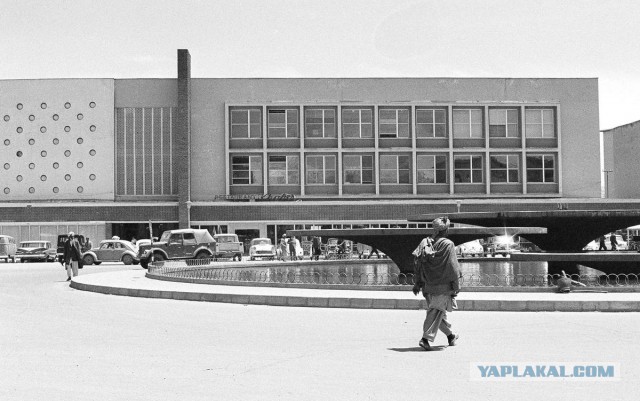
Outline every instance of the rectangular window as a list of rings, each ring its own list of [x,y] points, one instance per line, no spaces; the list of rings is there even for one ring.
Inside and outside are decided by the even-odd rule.
[[[373,110],[366,108],[342,108],[342,135],[346,138],[373,138]]]
[[[332,155],[306,155],[306,184],[318,185],[331,184],[336,184],[336,157]]]
[[[517,109],[489,109],[489,133],[490,137],[499,138],[516,138],[520,136],[519,132],[518,111]]]
[[[555,155],[529,155],[526,157],[527,165],[527,181],[537,183],[551,183],[555,182]]]
[[[314,108],[312,109],[305,109],[305,137],[312,138],[332,138],[336,137],[336,118],[334,109],[318,109]]]
[[[344,183],[347,184],[373,184],[373,156],[369,155],[345,155],[343,159]]]
[[[405,155],[380,155],[380,184],[407,184],[411,183],[410,175],[411,175],[410,157]]]
[[[258,155],[254,156],[244,155],[246,156],[232,156],[231,160],[232,160],[231,172],[232,176],[231,183],[233,185],[262,185],[262,157]]]
[[[262,131],[261,110],[253,108],[251,109],[233,109],[230,111],[231,133],[231,138],[262,138]]]
[[[446,110],[440,109],[416,109],[416,136],[419,137],[442,138],[446,138]]]
[[[520,182],[519,177],[519,155],[492,155],[490,158],[490,170],[491,182],[496,183],[516,183]]]
[[[454,138],[483,138],[483,124],[482,109],[453,109],[453,134]]]
[[[456,183],[483,183],[483,171],[482,156],[464,155],[456,155],[454,158],[454,174]]]
[[[417,184],[447,184],[447,155],[418,155],[416,160],[417,164]]]
[[[298,109],[268,109],[268,119],[267,123],[268,127],[268,138],[298,138]]]
[[[379,111],[379,134],[380,138],[408,138],[410,130],[409,115],[409,110],[404,108],[398,109],[381,108]]]
[[[292,185],[299,184],[299,156],[295,155],[288,156],[269,156],[269,162],[268,166],[269,170],[269,185]]]
[[[555,131],[555,126],[554,109],[550,108],[545,109],[525,109],[525,122],[526,136],[529,138],[553,138],[556,136]]]

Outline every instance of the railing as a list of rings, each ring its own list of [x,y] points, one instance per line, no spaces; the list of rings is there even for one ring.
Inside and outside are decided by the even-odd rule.
[[[206,260],[195,261],[179,261],[163,262],[149,265],[149,276],[170,280],[215,284],[252,283],[256,285],[270,285],[274,286],[301,285],[336,287],[344,286],[381,287],[386,286],[409,287],[415,283],[414,275],[401,273],[375,273],[347,271],[330,271],[338,269],[319,270],[311,268],[263,267],[223,267],[209,266]],[[524,287],[549,288],[557,286],[561,275],[539,274],[497,274],[476,273],[462,275],[460,282],[462,288],[495,287]],[[610,274],[608,275],[568,275],[568,277],[587,286],[579,288],[628,287],[640,287],[640,274]]]

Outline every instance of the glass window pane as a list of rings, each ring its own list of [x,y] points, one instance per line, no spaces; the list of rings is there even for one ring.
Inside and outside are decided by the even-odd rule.
[[[518,110],[513,109],[509,109],[508,111],[507,109],[507,123],[512,124],[518,124]]]
[[[467,183],[471,182],[471,178],[470,171],[468,170],[456,170],[455,173],[455,182],[458,183]]]
[[[231,113],[231,123],[234,124],[247,124],[248,122],[248,114],[246,110],[232,110]]]
[[[492,170],[490,174],[491,176],[491,181],[494,182],[507,182],[507,174],[506,170]]]
[[[268,123],[271,124],[284,124],[285,122],[285,111],[283,110],[269,110],[268,115]]]
[[[434,171],[432,170],[418,170],[417,177],[418,183],[434,183]]]
[[[398,122],[401,123],[408,124],[409,122],[409,110],[405,109],[399,109],[398,112]]]
[[[527,156],[527,167],[528,169],[533,168],[542,168],[542,157],[540,156]]]
[[[373,171],[371,170],[363,170],[362,175],[362,183],[365,184],[372,184],[373,182]]]
[[[400,170],[398,173],[398,177],[399,183],[403,184],[407,184],[410,183],[410,175],[409,171],[405,170]]]
[[[546,169],[544,171],[544,178],[545,182],[554,182],[554,170]]]
[[[541,110],[526,110],[525,113],[526,118],[525,121],[526,124],[540,124],[542,121],[542,115],[540,111]]]
[[[470,126],[467,124],[456,124],[454,123],[453,127],[454,133],[454,137],[470,137]]]
[[[436,156],[436,168],[438,169],[442,169],[446,170],[447,168],[447,157],[445,156]]]
[[[472,172],[473,182],[476,183],[482,183],[483,181],[483,172],[478,170],[473,170]]]
[[[365,138],[369,138],[373,137],[373,127],[371,123],[361,124],[361,137]]]
[[[435,127],[435,136],[441,138],[447,137],[446,136],[446,128],[445,124],[437,124]]]
[[[542,129],[541,125],[530,124],[526,124],[526,133],[527,137],[542,137]]]
[[[380,168],[383,169],[395,169],[397,165],[397,161],[396,156],[382,155],[380,157]]]
[[[503,169],[506,168],[506,164],[507,158],[506,156],[492,156],[490,159],[490,166],[492,169],[497,168]]]
[[[445,124],[446,122],[446,114],[445,110],[434,110],[435,118],[435,122],[439,124]]]
[[[471,167],[471,162],[469,157],[455,157],[454,159],[454,163],[455,169],[470,169]]]
[[[348,125],[343,125],[343,136],[346,137],[360,137],[359,126],[357,125],[346,124]]]
[[[490,125],[490,131],[489,129],[490,137],[506,137],[507,132],[506,131],[506,126],[502,125]]]
[[[398,156],[398,159],[399,169],[410,169],[410,158],[407,156]]]
[[[361,182],[360,175],[360,171],[358,170],[347,170],[349,171],[345,171],[345,183],[360,184]]]
[[[336,177],[335,170],[330,170],[332,171],[327,170],[325,173],[325,182],[328,184],[335,184],[336,182]]]
[[[246,138],[249,136],[248,127],[247,125],[232,125],[231,130],[231,134],[232,138]]]
[[[447,176],[446,171],[441,170],[437,170],[436,173],[436,183],[447,183]]]
[[[505,112],[504,110],[490,109],[489,112],[489,123],[495,125],[505,125],[506,123],[506,117]]]
[[[344,168],[352,168],[356,167],[359,168],[360,166],[360,157],[358,156],[350,156],[344,155],[343,160]]]
[[[362,156],[362,167],[365,168],[372,169],[373,167],[373,157],[371,156]]]
[[[527,181],[530,182],[542,182],[542,171],[540,170],[527,170]]]
[[[396,171],[394,170],[381,170],[380,175],[380,183],[390,184],[392,183],[396,183]]]
[[[342,119],[343,123],[355,123],[355,124],[359,123],[360,113],[359,115],[359,110],[351,109],[343,109],[342,112]]]
[[[469,123],[469,114],[467,110],[454,110],[453,113],[453,123],[456,124],[458,123],[467,124]]]
[[[519,181],[519,171],[517,170],[509,170],[508,174],[509,178],[509,182],[514,183],[520,182]]]

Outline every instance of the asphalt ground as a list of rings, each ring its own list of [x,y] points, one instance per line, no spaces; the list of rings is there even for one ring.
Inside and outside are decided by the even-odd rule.
[[[640,313],[564,312],[455,312],[449,317],[455,331],[461,335],[456,347],[445,347],[446,340],[441,333],[435,341],[440,350],[427,353],[417,346],[425,313],[419,310],[392,310],[282,307],[126,297],[73,290],[66,281],[66,274],[59,264],[0,264],[0,400],[397,400],[430,398],[445,400],[491,399],[496,400],[569,400],[626,400],[637,399],[640,352],[637,342]],[[616,364],[617,381],[578,379],[474,380],[471,373],[480,365],[501,365],[514,362],[529,364]],[[107,265],[85,267],[79,275],[139,269],[135,266]]]

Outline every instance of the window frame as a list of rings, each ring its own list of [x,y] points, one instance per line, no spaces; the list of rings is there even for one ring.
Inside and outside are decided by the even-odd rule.
[[[293,155],[289,154],[285,155],[281,154],[267,156],[268,164],[267,166],[268,170],[268,185],[272,186],[285,185],[300,185],[300,165],[299,160],[300,158],[298,154]],[[275,182],[272,180],[278,177],[272,176],[272,172],[279,171],[283,170],[272,168],[272,164],[277,162],[271,160],[276,157],[284,157],[285,168],[284,171],[285,183]],[[297,168],[290,166],[295,158],[297,161]],[[292,180],[291,173],[296,173],[292,175],[295,179],[295,182],[291,182]],[[281,163],[279,160],[277,163]]]
[[[337,138],[337,113],[335,108],[331,107],[309,107],[304,109],[304,128],[305,138],[313,139],[328,138]],[[322,112],[321,118],[322,122],[318,124],[319,123],[310,123],[306,120],[309,118],[308,113],[311,112],[318,112],[318,110]],[[320,136],[313,136],[308,134],[313,130],[309,129],[309,125],[319,125],[323,128]],[[326,123],[327,117],[327,112],[333,113],[333,123]],[[327,126],[333,126],[333,132],[327,135]]]
[[[489,108],[488,112],[489,124],[489,137],[492,139],[507,139],[520,138],[520,124],[519,109],[515,108]],[[492,123],[492,113],[504,113],[504,123]],[[504,135],[497,135],[492,132],[492,127],[504,127]],[[509,112],[515,112],[516,119],[515,123],[513,122],[509,123]],[[515,130],[515,134],[511,133]]]
[[[287,107],[279,108],[267,108],[267,137],[270,139],[294,139],[300,137],[300,132],[299,109],[296,107]],[[284,123],[271,123],[271,116],[277,114],[284,114],[285,118]],[[274,135],[272,131],[276,129],[284,129],[284,136],[278,135]],[[291,126],[295,126],[295,133],[290,130]],[[290,118],[290,113],[295,113],[295,116]]]
[[[526,165],[527,183],[542,184],[554,184],[558,182],[557,171],[557,158],[555,154],[526,154]],[[541,157],[541,167],[530,167],[529,158]],[[538,181],[530,179],[530,172],[541,172],[542,181]],[[553,174],[553,181],[547,181],[545,172],[550,170]],[[548,159],[552,159],[551,160],[553,164],[552,168],[547,168],[546,165]]]
[[[540,107],[538,108],[525,108],[525,128],[526,138],[546,139],[550,139],[557,138],[556,115],[556,107]],[[529,114],[535,112],[540,112],[540,122],[529,122]],[[537,133],[532,133],[529,127],[535,126],[540,128],[540,134],[538,137]],[[545,111],[551,112],[550,123],[547,123],[544,116]],[[551,125],[552,130],[551,136],[545,134],[545,125],[547,126]]]
[[[378,107],[378,137],[382,139],[407,139],[411,138],[411,112],[410,108],[404,107]],[[388,119],[383,119],[380,114],[383,112],[388,112],[391,111],[395,111],[395,115],[394,122],[382,122]],[[381,127],[382,125],[395,126],[395,133],[383,133]],[[407,112],[407,122],[400,122],[399,112]],[[406,136],[400,136],[400,128],[405,126],[407,127]]]
[[[416,117],[416,138],[448,138],[447,132],[448,128],[447,115],[447,110],[442,108],[429,108],[421,107],[415,109]],[[420,122],[420,118],[422,114],[426,114],[426,112],[431,112],[431,122]],[[444,122],[440,123],[436,121],[436,112],[442,113],[444,118]],[[422,134],[420,128],[422,126],[431,128],[431,136],[427,133]],[[437,131],[437,127],[442,127],[443,135],[436,135]]]
[[[262,175],[264,166],[263,167],[262,155],[248,154],[244,155],[231,155],[231,176],[230,185],[234,186],[245,185],[263,185],[263,179]],[[247,171],[248,175],[246,179],[249,183],[243,183],[235,182],[241,179],[245,179],[244,177],[240,178],[233,177],[235,172]],[[248,158],[247,163],[238,163],[234,162],[234,159],[244,157]],[[247,170],[238,170],[237,167],[247,165]],[[251,174],[255,172],[257,174]],[[252,167],[256,166],[256,168]]]
[[[442,154],[430,155],[420,154],[416,156],[416,181],[418,185],[435,185],[448,184],[448,155]],[[433,182],[421,181],[420,178],[421,176],[420,171],[432,172]],[[433,168],[421,168],[420,166],[421,164],[420,159],[432,158],[432,162]],[[444,171],[444,182],[440,182],[438,179],[438,174],[439,170],[440,172]],[[444,159],[444,169],[438,167],[438,159]]]
[[[454,155],[453,165],[454,175],[454,184],[483,184],[485,180],[484,177],[484,168],[483,155],[473,154],[465,154],[461,155]],[[468,171],[469,175],[470,181],[457,181],[457,175],[458,171]],[[465,159],[469,159],[469,169],[467,170],[456,167],[456,161]],[[474,171],[480,171],[480,180],[478,181],[474,180]],[[476,167],[479,163],[479,168]],[[474,159],[476,161],[474,164]]]
[[[256,107],[235,107],[229,109],[230,137],[232,139],[258,139],[262,138],[262,108]],[[246,112],[247,123],[234,123],[234,115],[242,112]],[[247,136],[240,136],[234,135],[234,126],[246,126]],[[251,118],[252,112],[258,112],[258,123],[252,123]],[[252,136],[253,130],[250,128],[253,126],[257,126],[258,134],[257,136]]]
[[[351,154],[343,154],[343,165],[342,163],[343,183],[346,185],[371,185],[375,183],[374,171],[375,171],[374,159],[373,155]],[[346,160],[349,158],[358,158],[359,162],[357,167],[357,171],[360,178],[360,182],[351,182],[347,180],[347,173],[350,171],[356,171],[356,168],[347,168]],[[363,174],[365,170],[363,162],[364,158],[368,158],[371,162],[371,168],[367,168],[366,171],[370,171],[371,175],[371,182],[364,182]]]
[[[379,180],[381,185],[400,185],[411,184],[411,158],[409,155],[387,154],[379,154],[379,161],[378,172]],[[391,171],[395,171],[395,180],[392,182],[387,182],[382,179],[387,175],[383,173]],[[389,160],[394,160],[395,168],[382,168],[386,164],[382,159]],[[400,158],[406,159],[407,167],[402,169],[400,167]],[[406,174],[406,182],[401,182],[402,171]]]
[[[490,170],[490,180],[492,184],[518,184],[521,182],[520,173],[520,156],[516,154],[493,154],[489,156],[490,160],[489,166]],[[506,158],[505,165],[507,167],[493,168],[493,161],[498,158]],[[494,178],[494,172],[506,172],[506,181],[499,181]],[[510,172],[512,172],[515,171],[517,175],[517,180],[512,182]],[[510,167],[510,160],[514,159],[515,157],[516,163],[516,167]]]
[[[453,139],[483,139],[485,135],[484,134],[484,113],[482,108],[474,108],[454,108],[452,111],[452,119]],[[464,123],[456,122],[456,115],[461,115],[459,114],[466,111],[466,116],[468,117]],[[461,125],[465,125],[468,129],[468,134],[462,134],[455,128]],[[480,118],[480,122],[472,122],[472,111],[474,115],[479,113]],[[474,127],[479,127],[480,131],[479,136],[474,136]]]
[[[335,155],[313,154],[306,154],[305,157],[305,185],[333,185],[337,184],[337,159]],[[322,173],[322,182],[310,182],[309,177],[309,172],[319,172],[320,170]],[[322,167],[319,169],[314,166],[310,168],[309,161],[314,158],[322,158]],[[332,170],[333,174],[333,182],[327,182],[327,172]],[[327,159],[331,158],[333,159],[333,169],[327,168]]]
[[[374,112],[373,108],[367,107],[343,107],[341,110],[341,114],[342,136],[345,139],[373,139],[375,131],[374,127],[375,121],[374,116]],[[358,123],[346,122],[344,112],[346,111],[353,111],[358,110]],[[344,135],[348,131],[345,126],[358,126],[358,136]],[[363,111],[368,111],[370,118],[371,122],[365,122],[363,118]],[[369,132],[367,133],[363,126],[367,126],[365,125],[369,125]]]

